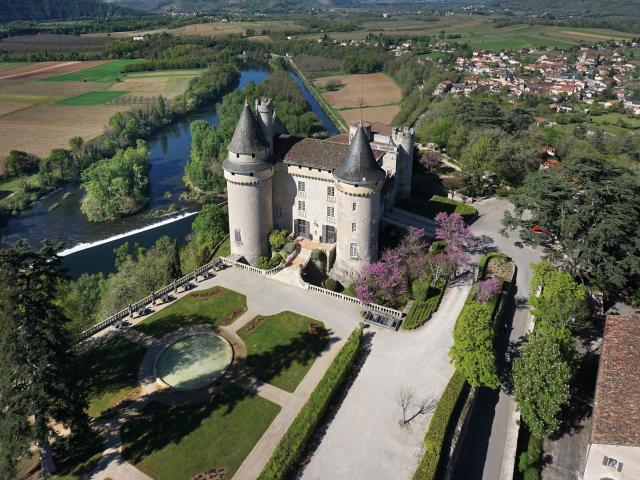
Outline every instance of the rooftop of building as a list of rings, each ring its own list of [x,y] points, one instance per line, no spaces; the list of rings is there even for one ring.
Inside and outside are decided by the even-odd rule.
[[[340,166],[347,156],[349,152],[349,144],[336,142],[330,139],[324,140],[309,138],[304,138],[282,135],[275,141],[275,154],[287,164],[319,169],[332,172]],[[384,155],[384,151],[374,150],[373,153],[377,162]]]
[[[635,446],[640,446],[640,314],[631,315],[609,315],[606,320],[596,388],[591,435],[591,442],[601,444]]]

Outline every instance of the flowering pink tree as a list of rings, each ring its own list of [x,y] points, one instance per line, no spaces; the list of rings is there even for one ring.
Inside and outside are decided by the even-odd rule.
[[[429,172],[434,168],[438,166],[442,163],[442,153],[435,151],[428,151],[422,155],[419,160],[419,163]]]
[[[382,261],[380,261],[364,267],[355,285],[356,294],[360,300],[367,302],[371,302],[389,306],[401,306],[404,302],[404,297],[407,292],[407,282],[401,270]]]
[[[457,267],[468,266],[471,262],[471,258],[468,252],[476,243],[476,239],[460,215],[456,213],[450,214],[445,212],[441,212],[436,215],[435,219],[438,224],[436,231],[436,238],[444,241],[446,246],[446,254],[451,262],[455,263]]]
[[[477,285],[475,295],[475,299],[477,302],[484,303],[489,301],[493,299],[500,289],[500,283],[496,278],[491,278],[486,280],[478,282]]]

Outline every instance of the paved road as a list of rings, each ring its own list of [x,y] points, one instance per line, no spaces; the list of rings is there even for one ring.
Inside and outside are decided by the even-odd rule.
[[[453,327],[470,289],[470,284],[466,283],[449,288],[444,297],[439,309],[426,325],[417,330],[393,332],[385,330],[377,330],[371,341],[371,349],[367,359],[336,414],[318,448],[304,471],[302,478],[308,480],[386,480],[391,479],[404,480],[412,477],[423,450],[423,438],[432,414],[420,415],[406,428],[400,427],[401,411],[396,399],[399,387],[411,385],[415,388],[416,400],[430,399],[433,403],[440,397],[453,371],[448,355],[452,340]]]
[[[500,480],[503,466],[509,459],[504,457],[505,448],[510,448],[513,438],[509,431],[512,426],[511,419],[514,406],[513,398],[503,390],[499,392],[482,390],[478,394],[476,405],[461,450],[454,476],[455,480],[473,480],[477,479]],[[498,340],[499,348],[506,349],[508,345],[517,345],[529,327],[530,317],[528,308],[522,306],[522,302],[528,298],[532,273],[528,266],[541,260],[541,250],[528,247],[519,248],[515,243],[520,239],[513,233],[506,238],[499,234],[503,212],[512,208],[509,201],[497,199],[490,199],[477,203],[480,216],[471,227],[474,234],[479,237],[487,248],[500,250],[512,258],[518,269],[516,281],[516,305],[511,305],[506,316],[510,320],[505,333]],[[501,366],[505,375],[511,369],[508,350]]]

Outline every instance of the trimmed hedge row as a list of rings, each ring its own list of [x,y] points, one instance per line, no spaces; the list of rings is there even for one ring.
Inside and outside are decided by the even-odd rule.
[[[465,221],[469,221],[476,217],[478,213],[474,207],[465,203],[454,200],[438,195],[434,195],[424,206],[421,213],[427,216],[434,217],[440,212],[453,213],[457,213],[463,217]]]
[[[449,446],[445,445],[447,438],[447,432],[454,426],[457,421],[458,406],[466,390],[466,382],[463,376],[456,370],[450,380],[441,397],[435,410],[424,439],[425,451],[423,456],[413,477],[413,480],[435,480],[438,473],[438,468],[443,454],[446,455]]]
[[[418,300],[413,303],[407,315],[407,317],[402,324],[402,328],[407,330],[414,329],[419,327],[428,321],[438,308],[442,298],[446,289],[446,284],[443,284],[436,287],[430,287],[426,299],[420,301]]]
[[[268,480],[285,479],[300,460],[307,444],[319,425],[326,411],[337,392],[339,391],[358,356],[363,331],[363,327],[360,327],[353,331],[319,383],[311,394],[309,398],[280,441],[258,478],[262,480]]]

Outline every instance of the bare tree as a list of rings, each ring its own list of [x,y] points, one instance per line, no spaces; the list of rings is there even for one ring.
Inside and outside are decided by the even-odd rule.
[[[415,388],[411,385],[401,385],[396,394],[396,401],[402,411],[402,418],[399,422],[400,426],[405,427],[409,425],[411,421],[420,415],[426,414],[434,410],[437,405],[437,401],[433,398],[427,397],[419,401],[415,402]],[[408,415],[412,408],[416,408],[412,415]]]

